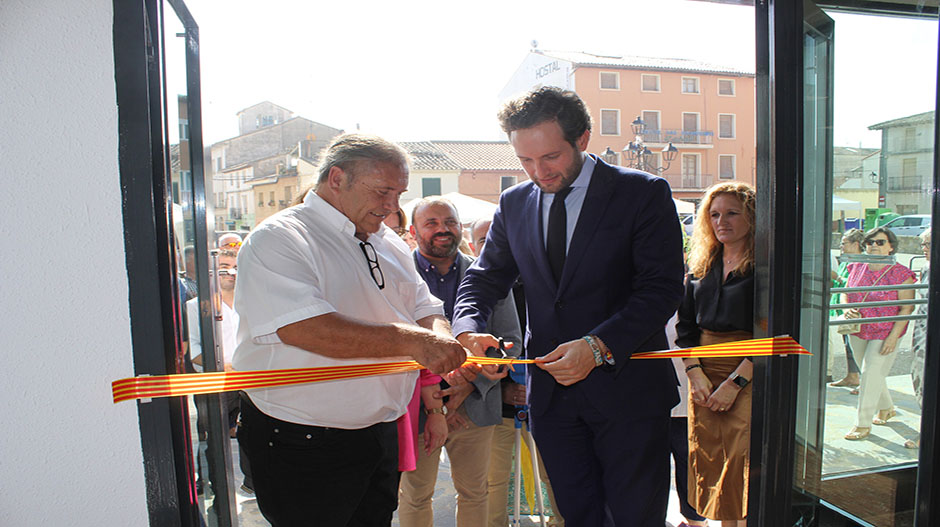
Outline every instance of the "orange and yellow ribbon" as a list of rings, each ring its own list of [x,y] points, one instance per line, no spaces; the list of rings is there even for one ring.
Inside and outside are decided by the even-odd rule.
[[[802,347],[796,340],[789,336],[779,336],[770,338],[753,339],[680,349],[634,353],[630,359],[688,358],[746,357],[751,356],[794,355],[812,355],[809,351]]]
[[[232,371],[133,377],[112,382],[113,403],[129,400],[214,393],[230,391],[288,386],[292,385],[406,372],[424,368],[414,360],[388,363],[366,364],[295,369],[249,371]],[[776,337],[769,339],[757,339],[685,349],[636,353],[630,358],[637,359],[680,357],[720,357],[805,354],[810,354],[790,337]],[[499,365],[532,364],[536,362],[530,359],[500,358],[469,356],[466,362],[481,365]]]

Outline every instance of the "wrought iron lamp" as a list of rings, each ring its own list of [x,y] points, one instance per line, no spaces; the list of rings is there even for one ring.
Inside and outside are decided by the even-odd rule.
[[[658,174],[667,170],[672,162],[678,157],[679,151],[670,141],[661,152],[664,166],[658,167],[651,164],[654,155],[644,143],[642,137],[646,124],[639,116],[631,123],[631,128],[635,135],[635,140],[630,142],[623,150],[625,158],[628,162],[628,167],[637,169],[652,173]],[[603,155],[606,161],[607,151]]]

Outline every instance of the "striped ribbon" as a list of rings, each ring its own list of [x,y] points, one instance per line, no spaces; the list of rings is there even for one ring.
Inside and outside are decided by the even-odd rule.
[[[796,340],[789,336],[780,336],[771,338],[753,339],[680,349],[634,353],[630,359],[690,358],[746,357],[751,356],[794,355],[812,355],[809,351],[802,347]]]
[[[424,368],[414,360],[397,362],[309,368],[253,371],[233,371],[155,376],[140,376],[112,381],[113,403],[136,399],[204,394],[261,388],[267,388],[406,372]],[[756,339],[730,343],[675,350],[637,353],[630,358],[639,359],[677,357],[720,357],[805,354],[810,354],[790,337],[777,337],[769,339]],[[482,365],[496,365],[531,364],[536,362],[530,359],[498,358],[468,356],[467,362]]]

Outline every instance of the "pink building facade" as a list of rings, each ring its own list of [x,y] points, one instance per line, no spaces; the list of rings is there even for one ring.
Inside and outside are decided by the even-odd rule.
[[[504,99],[539,85],[553,85],[576,91],[589,107],[594,123],[588,151],[601,156],[605,154],[617,164],[632,166],[626,148],[638,138],[631,125],[638,118],[643,122],[639,136],[650,152],[648,171],[660,174],[670,182],[675,198],[698,202],[705,188],[723,180],[741,180],[754,184],[756,175],[755,102],[755,75],[751,73],[689,60],[603,56],[577,52],[534,51],[529,54],[500,95]],[[678,150],[678,154],[668,166],[661,152],[671,142]]]

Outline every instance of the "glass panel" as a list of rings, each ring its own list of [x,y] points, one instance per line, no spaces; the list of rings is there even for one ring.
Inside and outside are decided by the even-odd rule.
[[[795,480],[796,489],[864,525],[912,525],[921,407],[917,394],[922,384],[918,371],[922,369],[926,306],[926,285],[920,282],[926,262],[918,236],[924,229],[918,218],[930,218],[936,61],[936,43],[937,24],[932,21],[840,14],[830,16],[807,3],[804,43],[804,79],[803,238],[800,342],[814,353],[813,358],[801,360],[799,368]],[[897,78],[874,82],[855,64],[905,60],[914,41],[919,51],[917,61],[899,69],[907,78],[900,84]],[[886,234],[871,231],[899,215],[911,214],[917,226],[907,227],[907,217],[898,218]],[[859,332],[848,323],[859,312],[864,319],[884,317],[883,321],[863,324]],[[884,40],[869,42],[870,32],[877,27]],[[907,289],[876,290],[906,282]],[[887,241],[885,245],[863,243],[868,238]]]
[[[183,362],[186,372],[221,371],[230,352],[221,340],[214,337],[232,329],[233,319],[222,306],[231,304],[234,289],[237,245],[229,246],[220,256],[213,238],[209,247],[205,225],[197,225],[195,208],[205,196],[196,196],[194,190],[204,190],[204,185],[194,185],[193,156],[190,137],[191,107],[187,81],[187,40],[192,38],[169,2],[163,4],[166,108],[170,177],[177,192],[172,195],[172,212],[175,242],[179,256],[179,278],[182,301],[181,330],[185,352]],[[207,525],[231,525],[229,506],[234,500],[232,471],[225,469],[237,444],[230,438],[237,415],[237,393],[187,397],[190,417],[190,440],[193,456],[193,476],[201,521]],[[225,269],[224,276],[214,276],[214,269]]]
[[[619,111],[615,110],[601,110],[601,133],[604,135],[619,135]]]
[[[656,134],[660,133],[660,111],[644,111],[642,114],[642,120],[645,124],[645,129],[644,133]]]

